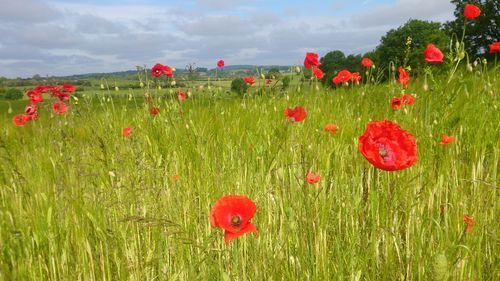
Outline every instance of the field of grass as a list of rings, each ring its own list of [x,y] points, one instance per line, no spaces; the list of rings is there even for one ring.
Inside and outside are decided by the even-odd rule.
[[[498,90],[500,85],[497,71],[457,74],[449,85],[443,77],[424,92],[422,82],[411,81],[408,92],[415,95],[415,104],[395,111],[390,106],[391,97],[402,95],[400,86],[392,83],[328,90],[307,85],[298,90],[295,86],[286,93],[239,97],[227,94],[193,95],[182,103],[166,97],[169,90],[154,91],[152,95],[161,112],[153,119],[139,93],[129,96],[126,90],[110,94],[85,92],[63,117],[50,114],[50,103],[40,109],[40,118],[24,127],[15,127],[11,120],[14,114],[22,112],[25,102],[13,102],[11,114],[6,103],[0,104],[0,280],[500,280],[498,181],[500,143]],[[396,122],[417,137],[418,162],[409,169],[393,172],[378,170],[365,160],[358,150],[358,137],[364,132],[367,122],[385,119]],[[225,244],[222,230],[210,227],[210,209],[219,197],[238,193],[251,198],[258,206],[252,221],[260,232],[247,234]],[[301,104],[309,114],[304,121],[295,124],[284,119],[283,109]],[[304,179],[309,170],[322,176],[320,183],[310,186]],[[477,222],[471,233],[465,234],[464,213]],[[439,145],[442,133],[455,136],[457,140],[447,145]],[[324,133],[323,126],[332,122],[339,127],[337,134]],[[134,129],[130,138],[124,138],[120,132],[126,126]]]

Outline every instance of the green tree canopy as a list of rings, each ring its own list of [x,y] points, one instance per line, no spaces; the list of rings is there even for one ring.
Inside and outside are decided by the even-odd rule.
[[[423,53],[428,43],[432,43],[445,52],[448,46],[449,40],[448,36],[441,28],[441,24],[436,22],[431,22],[419,20],[409,20],[408,22],[399,28],[390,30],[386,35],[381,38],[381,41],[375,52],[377,57],[377,61],[385,66],[392,61],[397,65],[409,65],[414,68],[422,67],[425,63],[423,59]],[[405,61],[407,46],[407,41],[408,37],[411,37],[411,42],[407,60]]]
[[[324,84],[328,85],[332,83],[331,81],[334,76],[341,70],[346,69],[352,72],[361,72],[361,67],[360,63],[361,59],[361,55],[349,55],[346,57],[344,53],[340,50],[336,50],[328,53],[320,59],[321,64],[319,68],[326,74],[322,80]]]
[[[478,0],[474,1],[466,0],[450,0],[456,6],[454,14],[456,18],[452,21],[446,23],[445,26],[446,31],[451,35],[455,34],[460,39],[463,32],[464,22],[466,22],[466,31],[464,40],[466,49],[470,56],[475,57],[481,55],[489,55],[488,50],[488,46],[494,42],[500,40],[500,1],[496,0]],[[466,21],[463,15],[464,6],[469,3],[477,5],[481,10],[481,15],[477,18],[470,21]]]

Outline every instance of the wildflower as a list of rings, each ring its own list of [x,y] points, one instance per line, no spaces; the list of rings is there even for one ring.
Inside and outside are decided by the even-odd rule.
[[[160,112],[160,108],[156,107],[151,107],[150,110],[150,114],[153,118],[154,117]]]
[[[481,11],[479,7],[475,5],[471,4],[466,4],[464,8],[464,12],[463,13],[464,17],[468,20],[473,20],[478,17],[481,13]]]
[[[428,44],[424,52],[424,57],[426,62],[438,63],[442,63],[443,61],[443,54],[439,48],[438,48],[433,44]]]
[[[220,59],[217,63],[217,67],[222,68],[226,65],[225,64],[224,60]]]
[[[318,60],[318,54],[314,53],[307,52],[304,61],[304,66],[307,68],[311,68],[320,66],[321,64]]]
[[[407,73],[403,67],[399,67],[398,72],[399,70],[399,80],[398,78],[397,83],[399,83],[403,85],[407,85],[410,79],[410,77],[408,73]]]
[[[334,134],[336,133],[338,128],[336,128],[338,127],[334,124],[329,123],[331,124],[326,124],[324,128],[324,131],[327,132]]]
[[[466,214],[465,213],[463,219],[466,226],[465,231],[466,234],[471,234],[473,230],[473,228],[476,222],[473,218]]]
[[[177,93],[178,100],[181,102],[185,101],[187,98],[187,94],[181,90],[178,90]]]
[[[369,123],[366,130],[359,138],[358,148],[367,161],[368,161],[377,168],[388,171],[393,171],[405,169],[411,166],[417,162],[417,147],[415,137],[395,123],[388,120],[376,121]]]
[[[13,117],[13,121],[14,125],[18,126],[19,127],[25,126],[28,122],[30,120],[28,115],[26,114],[18,114]]]
[[[319,182],[321,178],[322,177],[318,174],[312,173],[314,172],[309,172],[306,177],[306,181],[310,184],[315,184]]]
[[[293,109],[289,108],[285,109],[284,114],[286,118],[292,119],[296,122],[299,122],[303,120],[307,117],[307,113],[302,106],[297,106]]]
[[[237,195],[230,195],[219,198],[212,208],[210,214],[210,221],[212,226],[220,228],[224,230],[224,237],[226,244],[231,240],[250,232],[257,232],[256,228],[250,221],[253,217],[256,211],[256,206],[254,202],[245,196]]]
[[[314,68],[313,73],[314,76],[318,79],[322,79],[324,76],[324,74],[322,70],[318,68]]]
[[[63,115],[67,112],[67,108],[66,104],[62,101],[60,101],[53,104],[52,103],[52,108],[53,112],[59,115]]]
[[[133,130],[132,128],[128,127],[122,129],[122,134],[124,137],[128,137],[132,134]]]
[[[243,78],[245,82],[246,83],[250,85],[253,85],[255,82],[255,78],[251,76],[247,76],[249,77],[245,77]]]
[[[373,62],[370,58],[362,58],[361,63],[362,66],[366,68],[370,68],[372,67],[374,63]]]
[[[455,137],[446,135],[447,134],[443,134],[441,140],[439,144],[444,145],[446,145],[454,141],[455,139]]]
[[[496,42],[489,45],[489,53],[492,54],[498,52],[500,52],[500,42]]]

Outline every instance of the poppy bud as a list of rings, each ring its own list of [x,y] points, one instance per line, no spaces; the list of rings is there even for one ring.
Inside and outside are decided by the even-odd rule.
[[[487,65],[487,60],[485,59],[483,59],[482,62],[484,65]]]
[[[467,64],[467,70],[470,72],[474,71],[473,70],[473,66],[472,68],[471,64]]]
[[[117,86],[115,86],[115,91],[119,91],[119,87]]]
[[[171,68],[172,72],[175,72],[176,70],[176,68]]]
[[[101,83],[100,88],[103,89],[105,88],[103,83],[102,85]]]
[[[176,85],[176,81],[174,79],[171,83],[171,86],[175,86]]]
[[[144,83],[143,82],[139,82],[141,83],[139,84],[142,89],[144,87]]]
[[[426,82],[423,86],[424,91],[426,91],[427,93],[429,86],[428,88],[428,84]]]
[[[297,66],[296,66],[295,70],[298,74],[299,73],[301,72],[301,68]]]

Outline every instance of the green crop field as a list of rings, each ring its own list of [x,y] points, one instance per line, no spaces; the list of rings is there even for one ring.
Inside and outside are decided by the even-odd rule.
[[[447,77],[436,78],[424,91],[424,80],[411,80],[407,93],[414,95],[415,104],[392,110],[391,98],[401,95],[401,86],[391,82],[328,89],[314,84],[293,84],[288,91],[256,94],[262,83],[254,85],[244,97],[227,93],[216,86],[211,90],[191,85],[191,96],[182,103],[167,89],[150,89],[153,104],[160,108],[160,113],[152,118],[143,97],[146,90],[87,90],[69,102],[67,114],[60,116],[53,114],[48,103],[39,107],[39,119],[19,128],[12,124],[13,115],[23,112],[26,101],[0,102],[0,280],[500,280],[498,181],[500,146],[498,89],[500,85],[497,67],[487,71],[478,67],[476,72],[459,71],[448,84]],[[392,172],[379,170],[366,161],[358,149],[358,139],[370,121],[386,119],[394,121],[417,138],[418,162],[408,169]],[[210,209],[220,197],[231,194],[245,195],[256,203],[257,211],[251,221],[258,230],[225,243],[223,231],[210,225]],[[284,109],[302,105],[309,115],[301,122],[286,120]],[[308,184],[305,179],[309,171],[322,175],[319,184]],[[456,140],[446,145],[439,144],[442,134],[454,136]],[[322,130],[327,123],[337,124],[338,131],[334,134]],[[467,232],[464,215],[474,218],[475,224]],[[121,136],[124,127],[134,128],[130,137]]]

